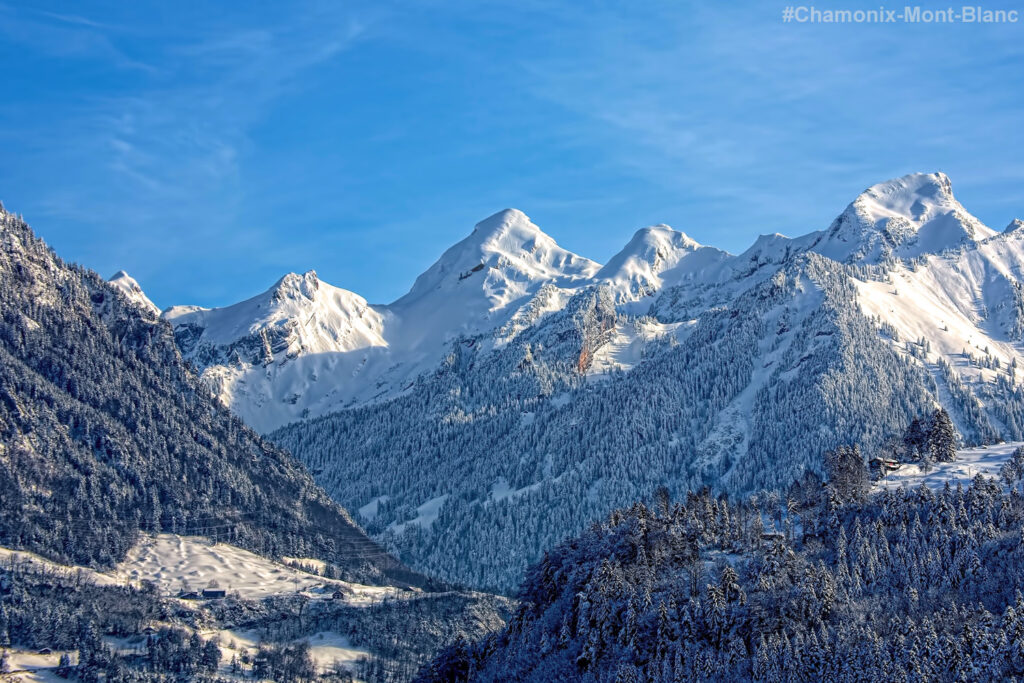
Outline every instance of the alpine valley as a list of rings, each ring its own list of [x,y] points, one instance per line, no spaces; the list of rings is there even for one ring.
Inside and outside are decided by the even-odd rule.
[[[965,446],[1024,439],[1024,391],[1016,370],[1024,351],[1024,224],[1017,220],[999,232],[979,222],[956,199],[944,173],[910,175],[873,186],[857,197],[829,226],[796,238],[765,234],[739,256],[706,246],[662,224],[640,230],[604,265],[564,250],[519,210],[505,210],[484,220],[417,278],[406,295],[387,305],[371,304],[357,294],[321,282],[314,271],[286,275],[266,293],[224,308],[171,307],[163,312],[180,350],[215,397],[250,426],[306,463],[317,482],[376,539],[414,569],[445,581],[507,594],[546,550],[618,508],[649,497],[661,485],[674,497],[706,487],[735,496],[785,488],[808,472],[824,472],[823,453],[849,443],[867,458],[888,452],[914,418],[944,408]],[[138,285],[122,272],[111,282],[143,311],[155,310]]]
[[[402,565],[366,536],[349,514],[315,484],[304,466],[246,426],[211,396],[176,348],[171,328],[124,274],[107,283],[94,272],[64,263],[15,215],[0,209],[0,679],[108,681],[338,680],[406,681],[444,645],[479,638],[502,625],[510,607],[507,599],[451,589]]]
[[[764,235],[739,256],[702,244],[662,224],[640,230],[604,265],[566,251],[520,211],[508,209],[485,219],[415,280],[408,294],[385,306],[320,281],[314,271],[286,275],[264,294],[221,309],[179,305],[161,311],[124,270],[108,280],[59,258],[16,214],[0,210],[0,677],[94,681],[241,680],[433,681],[994,680],[1024,675],[1024,501],[1024,385],[1024,222],[992,230],[961,207],[945,174],[908,175],[867,188],[828,227],[797,237]]]

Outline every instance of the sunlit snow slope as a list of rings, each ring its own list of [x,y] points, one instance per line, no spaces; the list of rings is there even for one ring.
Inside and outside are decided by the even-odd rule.
[[[260,316],[250,315],[242,329],[217,340],[211,319],[189,331],[171,314],[184,349],[239,414],[265,431],[292,418],[310,417],[273,432],[272,438],[302,459],[334,498],[358,513],[367,531],[417,569],[471,586],[510,590],[543,551],[616,508],[646,497],[661,484],[680,494],[705,486],[735,494],[787,487],[808,469],[821,472],[825,451],[855,443],[867,457],[881,453],[915,418],[946,407],[965,445],[1024,440],[1024,390],[1016,367],[1024,360],[1024,225],[1016,221],[1000,234],[979,222],[958,203],[946,175],[912,174],[870,187],[852,201],[829,226],[800,236],[763,235],[738,256],[701,244],[662,224],[640,230],[603,266],[563,250],[519,212],[507,210],[484,221],[417,279],[408,295],[387,306],[370,307],[381,319],[381,345],[327,353],[273,351],[255,360],[227,360],[223,350],[244,334],[272,336]],[[371,357],[360,372],[320,372],[315,380],[283,382],[284,372],[298,376],[319,358],[356,353]],[[242,395],[241,387],[259,387],[260,403]],[[289,311],[282,320],[306,319]],[[298,299],[303,312],[317,307]]]
[[[541,292],[561,303],[557,291],[577,288],[591,279],[600,265],[562,249],[521,212],[507,209],[479,223],[470,235],[446,251],[435,264],[418,277],[409,293],[388,306],[372,306],[356,294],[320,282],[312,270],[304,275],[289,274],[267,292],[233,306],[215,309],[175,306],[163,313],[173,326],[184,354],[204,369],[204,378],[221,399],[257,430],[268,431],[288,422],[394,395],[409,387],[416,377],[435,367],[455,340],[499,329]]]
[[[215,309],[175,306],[162,314],[174,327],[182,351],[202,370],[205,382],[248,423],[265,433],[290,422],[387,399],[409,390],[417,378],[435,370],[459,343],[480,352],[498,349],[526,331],[539,329],[579,291],[602,287],[618,310],[613,330],[581,363],[582,371],[603,376],[616,369],[627,370],[680,337],[701,313],[732,302],[801,254],[816,253],[833,261],[856,283],[860,306],[903,352],[920,355],[940,383],[949,379],[940,359],[969,385],[999,377],[1015,383],[1011,365],[1020,360],[1024,313],[1021,291],[1024,233],[1018,220],[1000,234],[979,222],[954,197],[950,180],[942,173],[910,175],[874,185],[857,197],[829,227],[795,238],[767,234],[738,256],[704,245],[662,224],[642,229],[604,266],[565,250],[521,212],[510,208],[481,222],[417,278],[408,293],[389,305],[371,305],[358,295],[320,281],[314,272],[287,275],[268,291],[239,304]],[[140,288],[122,272],[114,280],[133,300],[149,304]],[[929,342],[907,351],[907,342]]]

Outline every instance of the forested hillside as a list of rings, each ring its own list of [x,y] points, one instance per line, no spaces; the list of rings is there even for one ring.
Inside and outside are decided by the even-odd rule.
[[[509,600],[483,594],[390,590],[378,599],[338,599],[308,591],[282,593],[254,601],[234,592],[214,600],[180,599],[149,580],[136,584],[82,568],[61,567],[13,553],[0,564],[0,680],[19,680],[21,675],[37,681],[36,673],[22,670],[22,666],[40,667],[43,681],[58,677],[86,682],[195,681],[222,682],[244,680],[351,682],[404,683],[444,645],[478,639],[502,626],[509,611]],[[380,592],[379,588],[348,584],[344,591]]]
[[[999,234],[970,215],[953,196],[949,178],[939,173],[910,175],[867,188],[825,229],[794,238],[767,234],[735,257],[663,226],[642,229],[609,264],[586,278],[529,282],[531,291],[513,300],[507,286],[491,291],[511,258],[530,259],[530,241],[506,244],[503,257],[451,269],[446,254],[430,272],[448,274],[436,286],[461,297],[496,291],[505,292],[481,320],[440,302],[437,317],[450,322],[447,356],[394,393],[359,372],[319,375],[316,392],[326,392],[325,382],[381,392],[340,412],[294,423],[270,434],[316,472],[317,480],[377,538],[417,569],[472,586],[512,591],[527,565],[553,544],[663,484],[676,496],[707,486],[734,496],[782,488],[806,469],[823,472],[822,453],[846,443],[857,445],[866,459],[891,453],[890,439],[918,416],[943,407],[964,446],[1024,439],[1024,386],[1017,372],[1022,356],[1020,321],[1024,233],[1013,226]],[[376,347],[362,351],[371,371]],[[205,370],[208,379],[223,369],[216,365]],[[274,363],[299,367],[283,356]]]
[[[582,291],[541,327],[524,332],[499,352],[478,353],[473,344],[458,345],[439,372],[417,383],[408,394],[392,401],[297,424],[272,437],[305,460],[328,491],[350,509],[359,509],[370,533],[378,533],[412,565],[470,585],[509,590],[519,581],[526,566],[553,544],[665,483],[675,495],[707,485],[737,493],[784,487],[807,468],[822,471],[821,453],[853,438],[867,455],[879,451],[916,416],[930,411],[939,390],[927,370],[897,351],[857,309],[851,279],[827,259],[811,254],[799,257],[730,304],[708,309],[641,364],[600,381],[589,380],[576,369],[583,349],[601,348],[617,315],[605,290]],[[984,415],[961,424],[969,439],[990,435]],[[435,519],[407,501],[444,503]]]
[[[90,271],[63,263],[19,217],[0,210],[0,452],[0,545],[31,550],[66,563],[107,567],[124,556],[140,530],[211,535],[264,554],[323,558],[345,575],[369,581],[424,581],[397,563],[362,533],[345,511],[327,497],[292,456],[258,436],[214,400],[181,359],[168,325]]]
[[[1003,469],[1001,481],[978,477],[967,487],[882,490],[870,496],[854,477],[835,476],[855,460],[861,482],[868,478],[859,454],[832,454],[828,486],[811,474],[792,485],[787,496],[751,497],[740,502],[714,497],[706,490],[674,503],[663,489],[650,505],[636,504],[553,549],[529,571],[520,591],[521,604],[505,632],[475,643],[454,645],[422,673],[422,680],[650,682],[687,681],[971,681],[1017,680],[1024,672],[1024,500],[1019,492],[1024,450],[1019,450]]]
[[[238,678],[349,681],[357,668],[361,681],[405,681],[442,646],[457,638],[478,638],[502,625],[509,601],[475,593],[431,592],[440,584],[407,569],[373,542],[288,453],[260,437],[212,397],[180,355],[170,328],[123,275],[112,286],[88,270],[62,262],[19,217],[0,210],[0,558],[0,671],[48,659],[50,673],[85,681],[233,680]],[[346,661],[324,661],[322,651],[355,653]],[[237,646],[237,634],[258,633],[258,642]]]

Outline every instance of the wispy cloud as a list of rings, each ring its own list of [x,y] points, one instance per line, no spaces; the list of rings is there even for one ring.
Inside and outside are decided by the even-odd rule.
[[[346,13],[320,7],[294,20],[269,27],[224,29],[214,26],[159,46],[152,76],[123,92],[84,96],[61,124],[60,136],[50,136],[55,146],[47,151],[65,162],[97,165],[110,175],[105,192],[91,184],[69,185],[48,204],[53,214],[82,217],[84,211],[100,216],[126,212],[144,229],[137,232],[137,239],[156,242],[164,231],[181,230],[182,221],[202,222],[222,240],[230,237],[221,231],[233,227],[233,207],[243,200],[239,178],[252,126],[257,125],[269,106],[299,86],[301,73],[333,58],[359,38],[364,24]],[[87,18],[44,13],[41,18],[20,18],[21,26],[31,25],[36,36],[52,35],[32,46],[47,53],[123,61],[109,34],[119,30]],[[67,35],[76,35],[77,48],[68,47]]]
[[[288,93],[302,72],[328,60],[357,40],[362,29],[359,23],[345,16],[334,16],[315,23],[312,19],[271,28],[254,28],[214,34],[179,45],[167,46],[167,67],[180,75],[170,87],[154,87],[144,92],[97,102],[93,114],[100,135],[92,142],[108,155],[110,169],[152,196],[153,206],[166,206],[168,200],[193,201],[214,189],[220,205],[224,194],[238,179],[240,158],[246,153],[248,129],[259,121],[267,106]]]
[[[42,224],[87,225],[91,239],[78,245],[77,256],[103,268],[142,266],[154,273],[174,268],[201,245],[217,245],[220,249],[206,249],[210,261],[223,259],[224,251],[252,252],[254,242],[274,243],[265,225],[243,226],[249,184],[244,181],[247,157],[253,153],[252,132],[274,108],[309,85],[307,73],[331,61],[360,40],[370,19],[337,3],[309,2],[282,17],[228,12],[212,5],[196,17],[177,16],[175,25],[159,24],[160,15],[143,14],[145,21],[100,20],[86,14],[30,10],[0,4],[0,38],[15,42],[34,59],[52,61],[54,71],[70,69],[66,89],[0,104],[0,141],[17,147],[19,167],[36,169],[49,180],[35,193],[31,215]],[[29,107],[37,108],[37,117],[26,116]],[[81,88],[75,81],[77,72],[84,74]],[[17,122],[17,127],[1,125],[4,120]]]
[[[723,3],[702,4],[655,3],[651,12],[642,15],[622,6],[566,10],[543,42],[561,40],[578,47],[573,54],[540,52],[521,59],[523,89],[570,112],[566,135],[584,135],[604,145],[610,159],[646,181],[677,192],[689,206],[720,207],[722,217],[762,213],[766,230],[796,232],[821,226],[792,223],[813,213],[824,190],[837,194],[889,176],[916,170],[935,170],[971,157],[991,158],[977,149],[993,147],[992,133],[1018,138],[1021,97],[1005,85],[1020,75],[1006,55],[1022,51],[1013,27],[931,27],[928,35],[907,26],[888,30],[863,26],[790,28],[779,23],[775,8]],[[1019,176],[1019,166],[991,165],[978,171],[983,182],[995,183]],[[960,45],[939,55],[925,47],[943,39]],[[748,240],[749,225],[714,225],[734,229]]]
[[[37,10],[37,15],[62,23],[78,26],[107,31],[116,30],[124,30],[123,27],[97,21],[79,15],[58,13],[44,10]]]
[[[16,8],[0,2],[0,34],[7,40],[20,45],[28,51],[63,59],[85,59],[99,61],[120,69],[131,69],[143,71],[152,71],[153,67],[131,56],[115,44],[112,35],[125,32],[124,28],[92,20],[86,17],[36,10]]]

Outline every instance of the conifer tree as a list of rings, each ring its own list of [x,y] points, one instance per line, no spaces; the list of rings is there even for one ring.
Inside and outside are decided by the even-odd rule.
[[[937,462],[951,462],[956,459],[957,437],[955,428],[949,415],[945,409],[939,408],[934,411],[930,421],[927,438],[927,448],[933,459]]]

